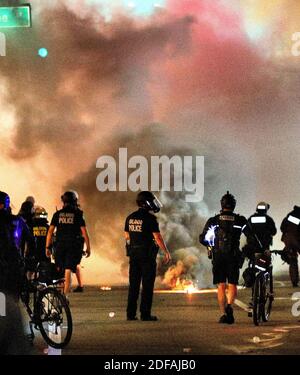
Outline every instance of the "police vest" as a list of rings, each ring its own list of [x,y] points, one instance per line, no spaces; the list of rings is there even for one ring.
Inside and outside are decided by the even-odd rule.
[[[214,248],[214,252],[218,254],[231,255],[236,255],[239,250],[239,242],[241,234],[244,228],[240,224],[237,219],[239,217],[234,214],[230,213],[222,213],[216,217],[216,232]]]

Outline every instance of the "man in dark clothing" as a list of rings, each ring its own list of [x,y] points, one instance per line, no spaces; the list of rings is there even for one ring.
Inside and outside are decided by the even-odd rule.
[[[12,215],[10,207],[10,197],[5,193],[0,191],[0,269],[0,289],[2,288],[16,297],[20,290],[23,273],[23,258],[22,247],[24,242],[28,248],[33,248],[34,245],[31,233],[25,222],[20,216]]]
[[[168,263],[171,257],[169,252],[160,233],[159,226],[155,215],[151,214],[150,211],[156,213],[160,211],[161,204],[151,192],[147,191],[141,191],[137,197],[137,204],[139,209],[128,216],[125,223],[125,233],[127,253],[130,259],[129,268],[129,286],[127,310],[127,320],[137,320],[136,314],[137,308],[137,302],[139,294],[141,281],[142,283],[142,289],[140,309],[141,316],[141,320],[146,321],[156,321],[157,317],[151,315],[153,292],[156,274],[156,258],[159,248],[164,252],[164,263]]]
[[[56,227],[56,230],[55,262],[60,269],[65,271],[65,281],[64,292],[67,296],[70,290],[71,280],[71,272],[76,273],[76,269],[81,260],[83,253],[83,244],[85,241],[86,247],[86,257],[89,257],[91,252],[90,247],[90,242],[82,210],[79,209],[78,202],[78,196],[76,192],[72,191],[67,191],[62,196],[63,208],[54,214],[48,231],[46,242],[46,253],[49,258],[51,255],[51,250],[52,236]]]
[[[256,254],[263,254],[264,259],[271,265],[271,259],[270,248],[273,242],[273,238],[277,232],[276,226],[274,220],[266,213],[270,209],[270,205],[264,202],[257,203],[256,213],[249,217],[248,221],[248,225],[251,230],[251,234],[247,238],[247,243],[242,250],[243,256],[254,262]],[[255,279],[255,269],[250,266],[244,270],[243,275],[246,287],[253,287]],[[249,305],[249,316],[251,316],[251,311],[253,307],[253,299],[251,298]],[[270,281],[271,285],[270,289],[273,290],[273,278],[270,276]],[[272,273],[272,267],[270,267],[268,272]]]
[[[280,239],[284,242],[285,246],[282,255],[282,259],[289,264],[289,271],[291,280],[293,287],[297,287],[299,282],[298,258],[298,254],[300,250],[300,207],[294,205],[294,208],[283,220],[280,228],[282,233],[282,238]]]
[[[19,355],[30,354],[29,346],[25,339],[21,316],[16,300],[19,294],[23,275],[21,251],[20,247],[23,237],[32,247],[32,238],[28,229],[23,219],[17,216],[12,215],[10,207],[10,199],[7,193],[0,191],[0,294],[1,304],[0,325],[0,354],[17,354]],[[6,316],[1,316],[4,310]]]
[[[257,206],[256,213],[249,217],[248,224],[251,229],[251,235],[247,239],[247,245],[242,249],[245,256],[250,259],[254,259],[254,253],[264,253],[269,249],[273,242],[273,238],[277,232],[276,226],[274,221],[267,213],[270,207],[270,205],[264,202],[260,202]]]
[[[19,211],[18,215],[23,218],[27,225],[27,226],[31,228],[34,215],[34,205],[32,201],[31,200],[27,200],[23,202]]]
[[[34,216],[32,222],[32,231],[34,242],[34,247],[31,251],[27,252],[25,260],[26,262],[26,268],[28,272],[28,278],[30,279],[38,264],[42,262],[50,262],[50,259],[46,255],[45,251],[46,243],[46,239],[49,226],[47,218],[48,214],[44,208],[40,206],[36,206],[34,212]]]
[[[236,202],[235,197],[228,192],[221,198],[221,213],[209,219],[199,237],[200,243],[208,248],[212,253],[213,275],[213,282],[218,285],[218,300],[221,313],[220,323],[226,323],[230,324],[234,323],[234,318],[232,306],[237,294],[237,286],[239,278],[239,273],[241,254],[239,247],[241,234],[243,233],[247,236],[249,233],[246,217],[234,213]],[[227,305],[226,302],[226,284],[228,281],[228,288]]]

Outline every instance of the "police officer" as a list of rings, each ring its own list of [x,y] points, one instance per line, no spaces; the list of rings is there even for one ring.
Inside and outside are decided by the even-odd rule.
[[[28,272],[28,276],[29,280],[33,275],[33,271],[34,273],[38,264],[38,263],[45,262],[50,262],[50,259],[46,255],[45,251],[46,243],[46,239],[49,226],[48,221],[48,213],[44,208],[40,206],[36,206],[34,212],[34,216],[32,222],[32,232],[34,240],[34,248],[26,254],[26,267]]]
[[[10,205],[10,198],[7,193],[0,191],[0,292],[4,293],[5,297],[6,313],[6,317],[0,317],[0,354],[18,355],[31,354],[28,343],[26,342],[23,327],[21,314],[15,300],[19,293],[22,279],[22,269],[20,243],[20,238],[25,237],[28,242],[32,245],[32,238],[28,229],[23,219],[17,216],[12,215]]]
[[[273,242],[273,238],[277,232],[276,226],[274,221],[267,213],[270,207],[270,205],[264,202],[257,203],[256,213],[249,217],[248,221],[248,225],[251,230],[251,235],[249,235],[247,239],[247,243],[243,249],[243,254],[250,259],[253,259],[255,253],[264,253],[269,250]]]
[[[22,218],[11,213],[10,202],[10,198],[8,194],[1,191],[0,194],[0,291],[2,289],[15,297],[19,295],[23,274],[23,261],[22,244],[25,243],[31,249],[34,245],[31,233],[25,222]]]
[[[293,210],[283,220],[280,228],[282,232],[282,236],[281,240],[285,243],[285,247],[282,253],[282,259],[289,264],[289,271],[290,277],[293,287],[297,287],[299,282],[298,257],[298,253],[300,250],[300,207],[295,205]]]
[[[32,222],[34,215],[34,201],[33,197],[27,197],[25,201],[22,204],[18,214],[20,216],[24,219],[28,227],[31,228],[32,226]]]
[[[258,202],[256,209],[256,213],[249,217],[248,221],[248,225],[251,229],[251,233],[247,238],[247,244],[242,248],[243,256],[253,261],[255,260],[255,254],[263,254],[265,258],[271,262],[271,255],[269,251],[271,246],[273,242],[273,238],[277,232],[276,226],[274,221],[267,213],[270,208],[269,204],[265,202]],[[251,267],[249,267],[244,270],[243,275],[246,287],[252,287],[254,283],[255,279],[255,270]],[[251,310],[253,307],[253,299],[251,298],[249,305],[249,316],[251,316]],[[270,277],[270,282],[271,284],[270,289],[273,290],[273,279],[274,278]],[[270,268],[270,273],[272,272],[272,268]]]
[[[71,280],[71,272],[76,273],[77,265],[80,264],[83,252],[83,241],[86,245],[85,253],[87,258],[91,255],[90,245],[90,241],[83,214],[83,211],[78,208],[78,194],[73,191],[66,191],[61,197],[63,204],[63,208],[55,213],[51,221],[46,240],[46,253],[49,258],[51,255],[51,250],[52,236],[56,227],[56,237],[55,260],[60,269],[65,271],[65,281],[64,292],[67,296],[70,290]]]
[[[241,254],[239,248],[241,233],[248,235],[247,221],[245,217],[234,213],[236,204],[236,200],[233,195],[228,192],[221,198],[221,213],[209,219],[199,237],[200,243],[212,250],[213,278],[213,283],[218,285],[218,300],[220,309],[222,314],[218,323],[234,324],[233,304],[237,294],[237,286],[239,278],[239,273]],[[226,284],[228,281],[228,294],[226,298]]]
[[[143,191],[138,194],[136,201],[139,209],[128,216],[125,223],[125,233],[127,252],[130,260],[129,265],[129,286],[127,312],[127,320],[137,320],[136,314],[137,308],[137,303],[141,281],[142,283],[142,290],[140,308],[141,320],[146,321],[156,321],[157,317],[151,315],[151,311],[154,285],[156,274],[156,258],[159,248],[164,252],[164,263],[168,263],[172,258],[160,233],[159,226],[155,215],[149,212],[151,211],[155,213],[160,212],[161,204],[155,196],[155,195],[148,191]]]

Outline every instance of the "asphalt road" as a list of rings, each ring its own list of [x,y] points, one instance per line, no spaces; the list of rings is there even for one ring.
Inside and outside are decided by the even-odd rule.
[[[275,285],[276,296],[270,321],[256,328],[244,309],[245,305],[249,300],[249,290],[239,290],[238,300],[234,310],[236,321],[234,325],[218,325],[219,314],[215,292],[196,294],[155,293],[153,311],[159,318],[159,322],[126,321],[125,315],[127,288],[114,288],[110,291],[103,291],[99,288],[89,287],[81,294],[70,294],[70,301],[74,324],[74,331],[72,339],[68,347],[63,350],[61,354],[76,355],[86,354],[109,355],[176,355],[189,354],[198,355],[229,354],[271,355],[300,354],[300,317],[294,317],[291,312],[292,306],[296,301],[292,301],[292,294],[300,290],[291,288],[288,282],[279,281]],[[43,354],[45,346],[42,339],[38,337],[35,342],[34,354]],[[253,337],[258,337],[260,342],[254,342]]]

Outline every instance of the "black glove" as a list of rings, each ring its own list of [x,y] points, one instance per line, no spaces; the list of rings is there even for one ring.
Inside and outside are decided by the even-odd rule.
[[[284,251],[283,249],[280,255],[282,260],[288,264],[290,264],[290,258],[288,250],[284,249]]]

